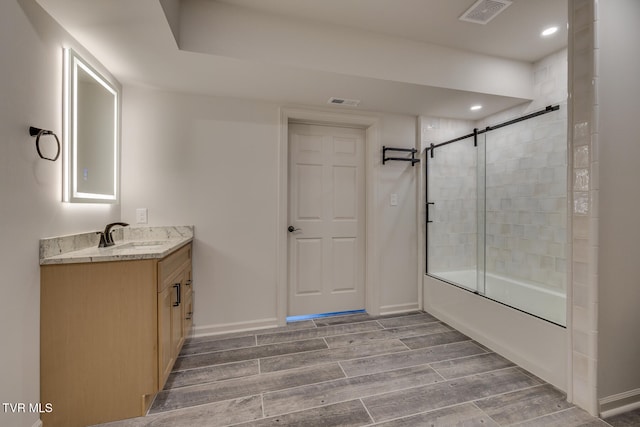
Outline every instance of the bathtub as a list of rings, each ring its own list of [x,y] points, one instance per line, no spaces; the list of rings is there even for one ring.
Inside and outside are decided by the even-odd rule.
[[[423,276],[423,306],[425,310],[462,332],[507,358],[563,391],[567,391],[568,378],[567,369],[567,362],[570,346],[565,326],[566,310],[566,298],[560,293],[493,275],[486,275],[486,297],[476,291],[477,275],[475,270],[434,273]],[[455,282],[458,286],[450,285]]]
[[[478,292],[486,297],[560,325],[566,326],[566,297],[563,293],[498,275],[487,273],[485,277],[485,292]],[[459,271],[452,271],[433,273],[431,275],[446,281],[463,287],[472,291],[478,291],[476,270],[461,270]]]

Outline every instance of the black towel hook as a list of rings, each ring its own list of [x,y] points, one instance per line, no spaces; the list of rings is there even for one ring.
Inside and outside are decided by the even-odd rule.
[[[58,158],[60,154],[61,150],[61,145],[59,140],[56,134],[52,131],[38,128],[30,126],[29,131],[30,136],[36,137],[36,149],[39,156],[43,159],[55,162]],[[40,149],[40,144],[39,146],[40,138],[44,135],[51,135],[55,138],[57,145],[57,152],[54,158],[50,158],[43,155]]]

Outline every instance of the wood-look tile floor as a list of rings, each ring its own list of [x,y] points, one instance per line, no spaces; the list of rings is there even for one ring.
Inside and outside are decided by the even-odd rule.
[[[564,394],[502,357],[424,312],[375,317],[364,314],[331,317],[292,323],[280,328],[192,339],[186,343],[164,390],[158,394],[147,416],[101,425],[112,427],[171,426],[180,427],[247,426],[496,426],[609,426],[605,422],[566,402]]]

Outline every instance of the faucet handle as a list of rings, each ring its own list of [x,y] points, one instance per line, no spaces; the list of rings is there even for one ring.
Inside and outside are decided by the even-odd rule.
[[[104,232],[96,232],[96,234],[100,235],[100,239],[98,247],[101,248],[109,246],[107,243]]]
[[[112,228],[115,226],[120,226],[125,227],[129,225],[128,223],[120,222],[115,222],[113,223],[107,224],[103,233],[105,240],[105,246],[113,246],[114,244],[112,237]]]

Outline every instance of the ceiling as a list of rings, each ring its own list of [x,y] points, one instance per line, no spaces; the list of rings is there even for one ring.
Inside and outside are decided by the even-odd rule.
[[[387,45],[400,52],[404,43],[418,53],[424,48],[425,58],[413,55],[416,61],[431,61],[425,72],[449,64],[438,58],[463,57],[471,52],[479,61],[504,61],[524,67],[566,46],[567,0],[516,0],[486,26],[457,20],[476,0],[130,0],[35,0],[124,85],[139,85],[164,90],[205,95],[238,97],[287,104],[326,106],[330,96],[362,100],[359,110],[433,116],[475,120],[527,101],[522,94],[470,89],[464,85],[411,77],[404,71],[419,68],[412,60],[396,66],[397,71],[386,73],[383,54],[367,73],[364,67],[324,67],[322,63],[308,65],[292,57],[281,56],[247,52],[231,29],[246,17],[246,24],[258,28],[253,36],[267,39],[275,30],[261,21],[296,25],[327,33],[341,31],[350,36],[375,41],[381,50]],[[187,17],[198,15],[208,7],[216,7],[212,13],[220,11],[237,20],[208,26]],[[561,27],[556,37],[543,39],[538,36],[542,29],[551,24]],[[214,44],[216,49],[195,49],[188,46],[188,38],[193,46],[194,33],[205,43]],[[468,106],[479,103],[485,107],[480,112],[471,112]],[[445,73],[454,76],[462,71],[453,67]],[[189,6],[191,15],[182,12]],[[438,57],[440,50],[449,56]],[[334,39],[332,48],[340,48]]]
[[[222,3],[258,10],[264,12],[312,21],[348,26],[366,31],[381,33],[448,47],[530,62],[534,62],[566,46],[567,4],[565,0],[516,0],[486,26],[462,21],[458,19],[476,0],[218,0]],[[562,27],[564,33],[550,39],[543,39],[538,36],[542,30],[552,25]]]

